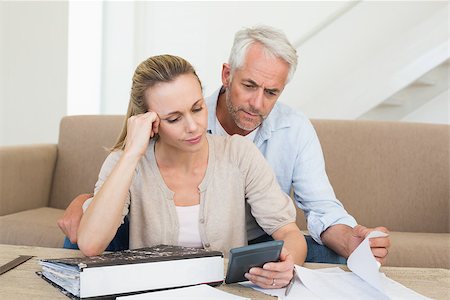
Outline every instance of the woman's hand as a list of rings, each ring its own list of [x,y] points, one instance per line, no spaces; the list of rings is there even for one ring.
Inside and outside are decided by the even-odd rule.
[[[136,155],[140,157],[146,152],[149,143],[149,139],[156,135],[158,131],[160,120],[158,116],[155,112],[146,112],[148,113],[131,116],[127,121],[127,136],[126,141],[125,152],[132,155]]]
[[[259,268],[255,267],[250,269],[248,273],[244,274],[246,278],[255,284],[263,288],[282,288],[287,286],[292,278],[293,277],[294,261],[291,255],[284,246],[280,255],[280,262],[272,262],[264,264],[263,268]]]

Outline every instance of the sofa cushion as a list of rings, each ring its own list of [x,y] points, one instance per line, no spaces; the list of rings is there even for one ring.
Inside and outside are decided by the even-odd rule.
[[[408,267],[435,268],[443,268],[450,269],[450,234],[444,233],[422,233],[400,232],[390,232],[391,245],[385,266]],[[309,235],[308,230],[302,230],[303,235]]]
[[[57,219],[62,216],[64,212],[63,210],[45,207],[29,210],[0,217],[0,244],[25,245],[47,247],[62,247],[64,242],[64,235],[57,225]]]
[[[450,234],[444,233],[423,233],[401,232],[390,232],[392,246],[389,250],[388,260],[386,265],[391,266],[414,267],[443,268],[450,269]]]
[[[74,197],[82,193],[89,193],[93,192],[101,166],[109,153],[107,149],[113,146],[119,134],[125,119],[125,116],[72,116],[64,117],[61,122],[60,127],[58,149],[58,156],[53,181],[52,192],[50,198],[50,207],[65,209]]]
[[[0,147],[0,216],[45,206],[48,206],[53,174],[57,157],[57,146],[53,144],[37,145],[5,146]]]
[[[323,148],[327,173],[337,196],[349,213],[355,217],[358,223],[369,227],[382,226],[388,227],[392,231],[450,233],[449,219],[450,179],[449,164],[450,126],[446,125],[372,121],[314,120],[313,123]]]

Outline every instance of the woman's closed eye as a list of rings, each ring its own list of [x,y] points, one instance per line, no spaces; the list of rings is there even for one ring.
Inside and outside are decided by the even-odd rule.
[[[171,118],[165,120],[169,123],[174,123],[180,120],[181,117],[179,116],[175,118]]]
[[[201,105],[200,107],[196,107],[191,110],[194,112],[199,112],[203,110],[203,108]]]
[[[178,122],[182,117],[181,113],[180,115],[171,116],[171,117],[164,119],[166,121],[171,124],[174,123]],[[194,107],[190,110],[194,113],[197,113],[203,110],[204,107],[202,106],[196,106],[198,107]]]

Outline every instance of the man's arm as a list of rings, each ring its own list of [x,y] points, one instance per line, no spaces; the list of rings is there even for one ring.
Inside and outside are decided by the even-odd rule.
[[[72,200],[72,201],[66,209],[63,215],[57,222],[58,225],[63,232],[69,239],[73,243],[77,243],[77,232],[83,212],[82,206],[86,200],[93,197],[93,194],[81,194]]]
[[[295,199],[300,208],[304,211],[308,221],[308,230],[311,235],[316,241],[320,241],[338,254],[347,258],[351,253],[361,242],[370,231],[377,230],[388,232],[385,227],[369,228],[358,225],[352,216],[348,214],[342,205],[336,198],[332,187],[328,179],[325,169],[325,164],[322,149],[316,133],[310,122],[303,122],[301,127],[302,132],[294,168],[292,181],[294,189]],[[376,259],[381,263],[385,263],[390,243],[389,237],[370,239],[371,248]]]
[[[273,262],[267,263],[261,268],[253,268],[249,270],[249,273],[245,274],[246,278],[259,286],[263,288],[278,288],[285,287],[290,281],[293,276],[293,272],[294,264],[302,265],[306,259],[307,249],[305,238],[295,223],[291,223],[282,227],[273,233],[272,236],[275,240],[284,240],[284,245],[279,262]]]
[[[384,227],[368,228],[358,224],[356,227],[352,228],[346,225],[338,224],[330,227],[321,234],[321,239],[324,244],[338,254],[346,258],[350,255],[369,233],[375,230],[381,231],[386,233],[390,232]],[[376,259],[378,261],[382,264],[386,263],[386,259],[391,242],[389,236],[385,237],[373,238],[370,239],[370,245],[372,252]]]

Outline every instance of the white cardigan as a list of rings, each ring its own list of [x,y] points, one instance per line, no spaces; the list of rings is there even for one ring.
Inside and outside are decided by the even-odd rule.
[[[204,177],[199,187],[200,197],[200,207],[198,219],[201,239],[205,248],[222,251],[226,256],[231,248],[246,245],[247,239],[246,222],[251,223],[255,219],[264,231],[270,235],[282,226],[295,222],[296,212],[293,202],[286,194],[282,192],[271,168],[257,148],[249,141],[238,135],[227,137],[207,135],[207,139],[209,146],[208,166]],[[173,198],[174,194],[166,185],[159,171],[155,158],[154,147],[155,141],[151,140],[146,154],[142,157],[137,166],[123,211],[123,218],[129,213],[130,227],[130,249],[162,244],[177,245],[179,233],[179,222]],[[115,151],[108,156],[102,167],[95,188],[95,193],[97,193],[119,159],[123,151]]]

